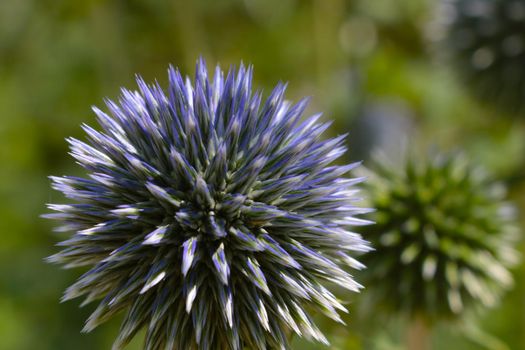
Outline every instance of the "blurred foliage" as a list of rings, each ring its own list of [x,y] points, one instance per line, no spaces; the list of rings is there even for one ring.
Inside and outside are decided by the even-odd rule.
[[[51,224],[37,217],[45,211],[44,203],[61,201],[50,188],[46,176],[82,173],[67,157],[66,136],[81,137],[80,122],[94,123],[90,105],[102,105],[102,97],[116,98],[120,86],[133,87],[134,73],[141,73],[148,82],[156,77],[165,85],[165,72],[170,62],[191,75],[197,57],[202,54],[210,64],[238,64],[240,60],[254,64],[256,84],[267,90],[279,80],[290,81],[289,96],[296,98],[305,95],[313,96],[310,112],[324,111],[326,119],[335,120],[330,132],[362,139],[359,158],[367,158],[366,152],[379,146],[388,147],[393,156],[404,145],[421,148],[433,145],[442,149],[461,149],[475,162],[481,163],[511,185],[510,197],[518,203],[521,213],[525,207],[525,125],[519,119],[509,120],[473,101],[446,65],[435,59],[427,39],[435,2],[428,0],[125,0],[19,0],[0,2],[0,196],[0,229],[3,237],[0,249],[0,349],[109,349],[116,333],[118,320],[86,336],[78,333],[93,307],[78,309],[77,302],[59,303],[59,295],[78,275],[78,271],[61,272],[43,263],[43,258],[57,250],[52,246],[59,240],[51,233]],[[320,318],[320,324],[332,343],[332,349],[403,349],[403,322],[398,320],[384,321],[357,312],[358,297],[352,297],[346,328]],[[525,349],[525,269],[524,265],[515,271],[517,282],[514,290],[506,295],[501,305],[477,318],[485,336],[497,340],[481,342],[487,348]],[[354,136],[353,125],[376,105],[385,106],[382,113],[387,120],[389,107],[398,116],[401,104],[403,118],[395,117],[387,123],[401,123],[394,127],[399,139],[383,141],[380,136]],[[433,334],[435,349],[480,349],[479,333],[440,325]],[[296,349],[318,349],[322,346],[297,341]],[[136,341],[128,348],[140,349],[140,341]]]

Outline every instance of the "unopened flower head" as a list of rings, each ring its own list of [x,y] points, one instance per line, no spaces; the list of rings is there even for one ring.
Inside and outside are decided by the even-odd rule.
[[[377,223],[364,231],[376,249],[362,258],[368,268],[364,274],[370,305],[376,308],[383,308],[392,313],[418,317],[423,315],[430,321],[449,318],[456,318],[468,307],[485,307],[494,305],[505,290],[512,286],[513,278],[508,269],[517,262],[517,253],[513,248],[517,234],[513,207],[504,201],[505,189],[501,184],[492,181],[484,171],[469,164],[463,156],[431,156],[409,158],[405,164],[390,165],[388,160],[377,160],[373,165],[366,186],[369,190],[370,202],[377,210],[372,217]]]
[[[450,53],[451,62],[457,73],[480,101],[489,103],[501,110],[515,114],[522,115],[525,110],[525,42],[525,0],[444,0],[439,6],[445,37],[443,41],[445,45],[444,51]]]
[[[88,173],[88,177],[52,177],[53,185],[75,204],[52,204],[48,207],[57,212],[45,216],[61,221],[60,231],[72,231],[71,237],[59,244],[64,249],[48,260],[70,267],[89,266],[90,270],[66,291],[64,300],[85,296],[87,303],[98,299],[99,305],[86,323],[85,331],[89,331],[121,311],[126,314],[113,348],[120,349],[142,328],[146,328],[145,349],[198,349],[288,348],[288,337],[291,333],[322,342],[327,341],[312,320],[309,311],[316,310],[341,323],[338,311],[346,311],[339,299],[325,286],[326,282],[357,292],[361,287],[347,271],[347,267],[358,269],[364,267],[350,256],[353,251],[368,251],[367,242],[349,229],[367,222],[354,216],[368,211],[355,206],[355,185],[363,180],[344,176],[358,164],[332,165],[345,151],[343,136],[321,141],[321,135],[330,124],[319,122],[319,114],[301,121],[307,100],[292,105],[284,100],[285,85],[279,84],[263,103],[261,92],[251,93],[252,69],[243,67],[224,76],[219,66],[210,80],[203,62],[199,60],[194,81],[183,79],[177,69],[169,68],[169,87],[166,94],[157,84],[148,85],[138,77],[138,91],[124,90],[118,104],[107,100],[108,114],[94,107],[102,131],[83,125],[89,141],[70,140],[71,154]]]

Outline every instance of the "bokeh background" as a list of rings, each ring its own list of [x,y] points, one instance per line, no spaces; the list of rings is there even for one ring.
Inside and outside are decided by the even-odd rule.
[[[280,80],[289,82],[288,98],[297,99],[304,95],[313,96],[309,112],[325,111],[324,119],[334,119],[331,134],[349,133],[350,159],[368,159],[372,149],[383,148],[394,154],[404,148],[462,150],[473,162],[482,164],[508,184],[510,197],[522,213],[525,208],[525,116],[511,118],[483,106],[471,98],[442,59],[439,45],[435,45],[435,0],[145,0],[0,0],[0,350],[39,349],[109,349],[118,329],[118,319],[88,335],[79,332],[94,306],[78,307],[79,302],[58,303],[62,290],[74,281],[80,271],[62,271],[43,262],[43,258],[56,251],[54,244],[61,238],[51,233],[52,225],[38,216],[46,211],[44,203],[61,201],[61,197],[50,189],[48,175],[83,174],[67,155],[66,136],[83,137],[79,123],[95,124],[90,105],[103,106],[103,97],[117,98],[120,86],[135,87],[134,74],[139,73],[148,81],[155,79],[165,85],[168,64],[177,65],[185,74],[193,74],[196,59],[201,55],[212,65],[219,63],[224,67],[243,61],[255,65],[255,83],[267,91]],[[515,269],[516,285],[497,308],[475,316],[469,327],[441,324],[432,334],[434,349],[525,349],[525,269],[523,265]],[[403,349],[403,320],[385,320],[378,316],[359,313],[359,296],[349,296],[351,313],[346,327],[319,318],[321,328],[332,342],[331,349]],[[323,349],[320,344],[309,344],[296,340],[294,349]],[[140,349],[139,336],[128,349]]]

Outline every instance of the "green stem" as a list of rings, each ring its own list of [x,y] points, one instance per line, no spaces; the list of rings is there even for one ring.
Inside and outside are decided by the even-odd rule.
[[[406,340],[407,350],[430,350],[431,347],[430,342],[430,336],[431,330],[428,324],[424,318],[420,316],[415,316],[410,322],[408,326],[406,336]]]

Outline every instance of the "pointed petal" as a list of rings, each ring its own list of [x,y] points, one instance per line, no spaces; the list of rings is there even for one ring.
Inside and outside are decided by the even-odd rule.
[[[182,272],[184,276],[186,276],[193,263],[195,259],[195,254],[197,247],[198,238],[196,237],[192,237],[184,242],[183,245],[182,269]]]
[[[219,279],[227,286],[228,282],[230,272],[230,268],[228,263],[226,257],[224,249],[224,245],[225,244],[221,243],[213,255],[212,259],[214,266],[218,273]]]

